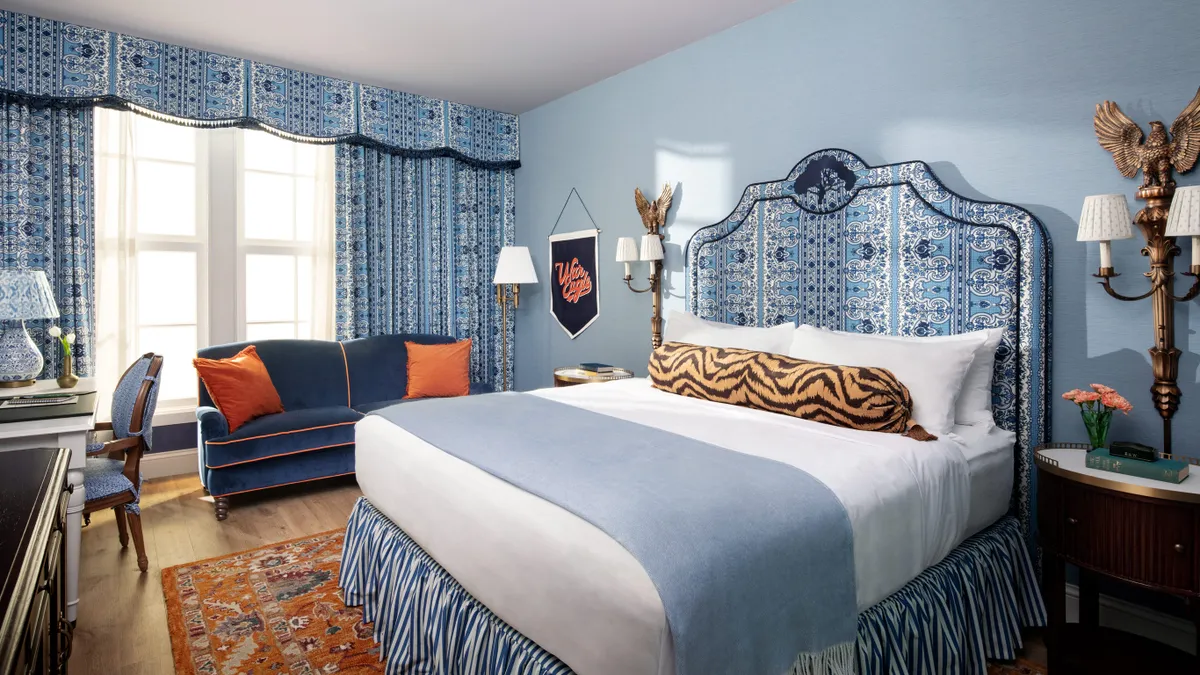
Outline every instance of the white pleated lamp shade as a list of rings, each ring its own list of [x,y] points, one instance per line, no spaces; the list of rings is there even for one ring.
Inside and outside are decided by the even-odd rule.
[[[1133,234],[1132,229],[1132,218],[1126,197],[1122,194],[1089,196],[1085,198],[1078,228],[1077,241],[1108,241],[1131,238]]]
[[[528,247],[520,246],[506,246],[501,249],[493,281],[494,284],[536,284],[538,280],[534,266],[532,262]]]
[[[626,263],[639,261],[637,241],[631,237],[620,237],[617,241],[616,261]]]
[[[664,256],[664,251],[661,239],[659,235],[651,234],[647,234],[642,236],[641,247],[641,260],[646,261],[656,261],[663,260]]]
[[[1200,186],[1177,187],[1169,208],[1168,216],[1165,233],[1168,236],[1186,236],[1193,237],[1200,236]]]

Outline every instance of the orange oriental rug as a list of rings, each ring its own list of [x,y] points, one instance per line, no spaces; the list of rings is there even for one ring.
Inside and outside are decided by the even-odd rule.
[[[230,675],[236,674],[315,675],[330,673],[383,673],[383,665],[369,625],[363,625],[361,608],[345,606],[337,584],[344,529],[164,569],[162,576],[176,675]]]

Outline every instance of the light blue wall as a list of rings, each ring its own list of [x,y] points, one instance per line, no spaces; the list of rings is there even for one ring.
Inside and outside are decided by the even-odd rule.
[[[1114,421],[1114,437],[1160,442],[1160,422],[1149,401],[1151,375],[1145,350],[1152,344],[1149,303],[1122,303],[1107,297],[1090,276],[1098,265],[1098,248],[1073,241],[1083,196],[1123,191],[1133,203],[1134,182],[1120,176],[1090,127],[1095,103],[1111,98],[1142,125],[1154,118],[1172,122],[1200,85],[1200,1],[1132,2],[1128,0],[1013,0],[987,3],[921,0],[836,3],[802,0],[521,115],[522,168],[517,172],[517,242],[530,247],[543,280],[547,274],[547,235],[571,187],[577,188],[601,227],[601,318],[574,342],[551,320],[545,284],[523,289],[517,324],[516,385],[523,389],[550,385],[552,367],[596,360],[629,366],[644,376],[649,350],[649,298],[624,289],[621,265],[612,261],[617,236],[637,236],[643,231],[631,197],[635,185],[655,195],[664,180],[682,183],[667,227],[670,306],[682,307],[681,247],[696,228],[724,218],[748,183],[781,178],[805,154],[824,147],[846,147],[873,164],[919,159],[929,162],[951,188],[967,196],[1013,202],[1028,208],[1048,226],[1055,246],[1054,392],[1099,381],[1118,387],[1138,408],[1131,417]],[[1200,389],[1198,383],[1200,313],[1193,304],[1178,309],[1183,407],[1176,419],[1176,450],[1200,451]],[[1119,287],[1141,293],[1146,265],[1133,240],[1114,244]],[[1054,401],[1056,438],[1082,438],[1078,414],[1070,404]],[[582,210],[571,207],[558,231],[584,227]],[[645,277],[644,262],[634,276]]]

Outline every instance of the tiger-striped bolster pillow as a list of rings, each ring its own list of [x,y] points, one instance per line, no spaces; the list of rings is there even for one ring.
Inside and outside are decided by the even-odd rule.
[[[685,396],[780,413],[836,426],[862,430],[904,434],[917,440],[937,440],[911,419],[913,403],[910,392],[889,370],[883,368],[840,366],[807,361],[781,355],[736,348],[720,348],[680,343],[667,343],[653,350],[649,363],[649,376],[655,388]]]

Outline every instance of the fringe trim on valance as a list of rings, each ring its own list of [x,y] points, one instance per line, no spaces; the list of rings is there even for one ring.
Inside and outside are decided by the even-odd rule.
[[[1021,644],[1021,627],[1046,625],[1046,611],[1018,521],[1010,516],[964,542],[941,561],[888,598],[860,614],[858,622],[859,672],[943,675],[987,673],[986,658],[1012,660]]]
[[[85,99],[63,99],[29,95],[0,90],[0,98],[9,101],[23,102],[33,106],[66,109],[101,107],[128,111],[156,120],[194,128],[209,129],[238,128],[264,131],[273,135],[296,142],[320,145],[330,145],[348,143],[377,149],[395,156],[418,159],[435,158],[449,158],[475,168],[490,170],[514,170],[521,167],[520,160],[489,161],[477,159],[450,148],[422,149],[404,149],[380,142],[360,134],[351,134],[334,137],[317,137],[294,134],[277,129],[252,118],[239,118],[215,120],[204,120],[183,118],[158,112],[115,97],[100,97]]]
[[[855,653],[859,674],[953,675],[986,672],[986,658],[1013,659],[1021,642],[1020,627],[1045,625],[1045,610],[1017,521],[1010,516],[963,543],[946,558],[887,599],[859,615],[857,645],[839,645],[815,655],[800,655],[788,675],[811,675],[855,672]],[[475,673],[493,675],[568,675],[571,668],[508,625],[464,590],[455,579],[384,515],[360,497],[350,517],[346,533],[339,580],[347,605],[363,605],[365,622],[374,622],[374,634],[388,675],[413,671]]]

